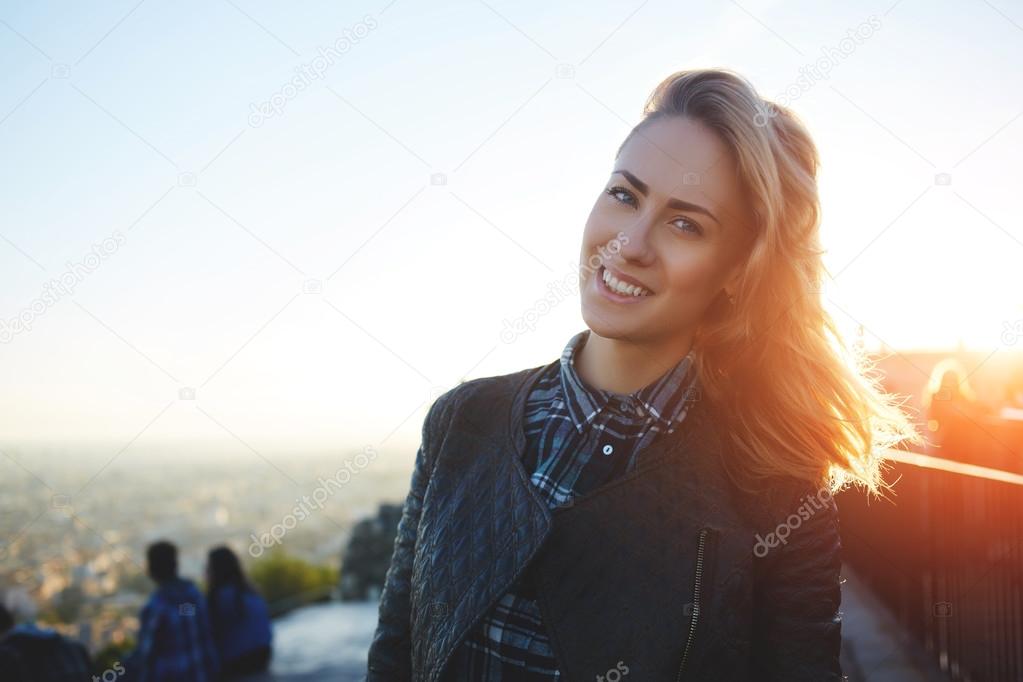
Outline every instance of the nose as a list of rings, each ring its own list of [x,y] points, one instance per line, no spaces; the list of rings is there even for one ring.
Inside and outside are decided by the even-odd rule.
[[[640,264],[649,264],[653,258],[653,251],[651,241],[651,234],[654,227],[652,223],[653,215],[642,215],[620,230],[621,236],[619,240],[621,245],[620,250],[621,256],[625,261]]]

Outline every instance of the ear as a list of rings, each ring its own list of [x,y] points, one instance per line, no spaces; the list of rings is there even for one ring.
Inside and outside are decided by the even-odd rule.
[[[739,281],[742,275],[743,265],[742,263],[738,263],[731,268],[725,280],[723,287],[727,296],[734,296],[738,288]]]

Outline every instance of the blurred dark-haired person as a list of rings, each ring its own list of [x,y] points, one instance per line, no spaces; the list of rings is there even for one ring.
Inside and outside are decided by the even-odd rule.
[[[127,673],[132,682],[215,682],[219,673],[219,664],[214,647],[209,623],[205,598],[193,582],[178,576],[177,548],[167,541],[158,541],[147,547],[147,573],[158,585],[141,611],[138,645],[127,663]]]
[[[932,370],[922,398],[927,420],[927,427],[934,437],[929,444],[929,454],[946,459],[985,466],[993,466],[997,443],[982,424],[982,420],[990,411],[978,398],[968,379],[969,373],[957,359],[949,357],[938,362]]]
[[[271,659],[272,631],[267,604],[246,579],[237,555],[227,546],[218,546],[209,551],[207,562],[207,600],[214,640],[224,679],[265,671]]]
[[[34,623],[26,622],[16,625],[13,616],[4,605],[0,603],[0,678],[6,682],[82,682],[91,680],[90,660],[85,648],[81,643],[67,638],[52,630],[39,628]]]

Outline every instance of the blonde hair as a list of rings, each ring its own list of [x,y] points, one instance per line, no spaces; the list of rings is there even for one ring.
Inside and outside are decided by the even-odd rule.
[[[818,152],[806,128],[791,110],[761,98],[746,79],[726,69],[681,70],[664,79],[647,99],[643,118],[628,135],[641,134],[645,125],[664,117],[683,117],[700,122],[716,134],[730,151],[750,215],[734,217],[746,228],[741,253],[745,258],[732,305],[722,291],[706,311],[694,339],[696,365],[701,385],[701,398],[721,407],[735,456],[724,462],[730,478],[744,490],[755,490],[754,480],[786,475],[809,481],[833,493],[852,481],[876,495],[889,486],[883,479],[884,448],[923,441],[892,394],[885,393],[872,361],[858,344],[848,344],[821,303],[820,284],[823,267],[819,238],[820,208],[817,188]]]

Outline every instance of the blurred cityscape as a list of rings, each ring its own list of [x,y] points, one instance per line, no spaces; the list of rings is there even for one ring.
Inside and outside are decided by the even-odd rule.
[[[351,538],[354,521],[378,514],[378,501],[402,499],[408,487],[408,467],[389,470],[385,461],[357,472],[343,485],[328,480],[350,456],[291,457],[286,474],[256,459],[252,461],[192,458],[130,451],[105,468],[111,453],[38,451],[30,448],[4,448],[0,457],[0,591],[19,613],[81,640],[94,653],[131,640],[136,635],[138,612],[154,585],[145,574],[145,545],[163,537],[179,545],[181,574],[201,582],[207,550],[225,542],[235,550],[265,593],[273,590],[271,570],[280,570],[271,557],[287,556],[290,562],[327,572],[332,589],[309,595],[309,601],[338,594],[341,552]],[[267,595],[274,613],[283,613],[305,601],[302,595]]]

